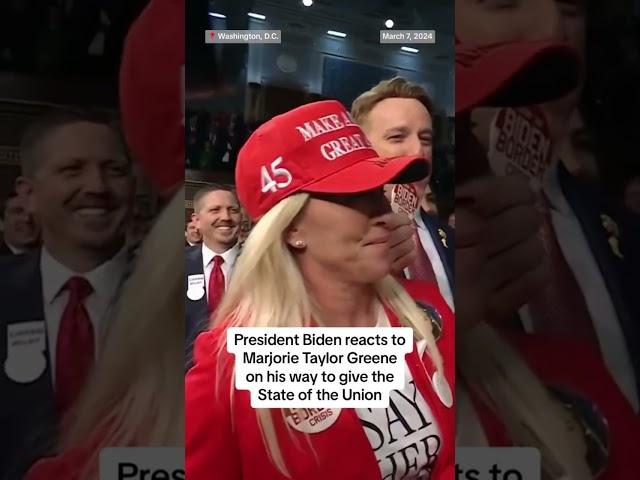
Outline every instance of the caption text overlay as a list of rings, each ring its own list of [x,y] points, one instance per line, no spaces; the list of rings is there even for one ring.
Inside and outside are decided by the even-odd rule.
[[[171,447],[135,447],[121,448],[108,448],[101,450],[99,457],[99,480],[185,480],[185,448]]]
[[[457,447],[456,452],[456,475],[455,480],[541,480],[541,460],[539,451],[534,448],[493,447],[473,448]]]
[[[235,355],[236,374],[236,389],[251,391],[251,406],[255,408],[300,408],[321,406],[328,408],[387,408],[389,404],[389,391],[404,388],[405,376],[405,355],[413,351],[413,334],[411,328],[228,328],[227,333],[227,347],[229,352]]]

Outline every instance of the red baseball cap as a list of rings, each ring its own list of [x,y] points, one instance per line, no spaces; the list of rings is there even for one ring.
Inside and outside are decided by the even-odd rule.
[[[408,183],[420,180],[430,173],[430,165],[426,159],[416,156],[398,157],[390,159],[379,158],[361,129],[353,120],[345,107],[337,101],[327,100],[304,105],[272,119],[261,126],[254,132],[239,152],[235,175],[237,192],[240,202],[253,219],[260,218],[281,200],[299,192],[328,193],[356,193],[374,189],[389,183]]]
[[[483,46],[470,46],[456,41],[456,70],[455,74],[456,94],[456,114],[464,113],[478,106],[511,107],[539,104],[564,96],[577,86],[579,73],[579,59],[575,50],[567,45],[550,41],[526,41],[495,44]]]
[[[151,0],[129,30],[125,43],[120,71],[119,86],[120,104],[124,134],[136,160],[140,162],[149,177],[163,193],[169,194],[184,181],[185,148],[184,143],[184,92],[185,37],[184,0]]]

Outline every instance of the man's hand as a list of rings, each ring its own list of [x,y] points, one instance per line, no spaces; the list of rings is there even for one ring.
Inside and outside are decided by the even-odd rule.
[[[391,274],[396,275],[402,274],[403,270],[413,262],[416,258],[417,253],[415,245],[412,238],[413,232],[413,228],[411,220],[405,215],[393,213],[389,213],[380,217],[379,222],[384,224],[390,233],[390,254],[392,259]]]
[[[508,321],[517,313],[518,309],[543,287],[548,277],[548,267],[541,241],[538,236],[542,218],[534,206],[535,198],[529,187],[527,180],[516,176],[500,177],[488,176],[472,180],[456,188],[456,214],[457,218],[456,241],[456,313],[462,329],[483,320],[493,323]]]

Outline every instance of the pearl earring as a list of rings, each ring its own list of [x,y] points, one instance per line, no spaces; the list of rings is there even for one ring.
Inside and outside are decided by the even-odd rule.
[[[295,246],[298,248],[302,248],[306,245],[305,244],[303,241],[299,240],[295,242]]]

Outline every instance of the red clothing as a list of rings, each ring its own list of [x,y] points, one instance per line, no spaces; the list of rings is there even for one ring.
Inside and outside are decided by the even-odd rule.
[[[55,479],[76,480],[87,480],[81,476],[83,471],[92,455],[96,449],[95,441],[94,444],[76,447],[54,457],[41,459],[30,468],[23,480],[51,480]]]
[[[262,438],[255,411],[250,405],[249,391],[234,391],[233,402],[215,397],[214,384],[220,383],[220,392],[228,392],[231,379],[228,372],[223,378],[216,378],[216,356],[213,349],[224,329],[203,333],[197,340],[195,350],[196,365],[189,371],[185,382],[186,448],[186,477],[190,480],[286,480],[270,460]],[[354,409],[342,409],[337,420],[325,431],[307,435],[316,455],[310,450],[303,434],[293,430],[289,434],[278,413],[273,415],[276,430],[285,462],[293,480],[373,480],[382,478],[376,458],[359,418]],[[418,389],[430,407],[440,430],[443,441],[431,476],[431,480],[454,480],[455,407],[446,408],[435,393],[430,380],[435,368],[426,354],[420,359],[415,348],[405,359]],[[453,315],[435,285],[422,282],[406,282],[405,287],[414,299],[429,303],[441,313],[444,327],[438,346],[444,359],[446,380],[454,391],[454,362],[455,328]],[[386,309],[391,325],[400,326],[394,313]]]
[[[640,421],[607,370],[598,351],[590,343],[567,339],[551,338],[540,335],[509,334],[505,337],[519,353],[530,367],[547,386],[563,388],[591,401],[597,407],[608,423],[610,440],[609,468],[597,480],[615,480],[637,478],[637,447],[640,442]],[[474,393],[470,391],[473,404],[478,414],[489,444],[496,447],[513,445],[502,423]]]

